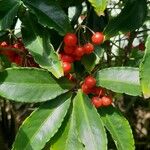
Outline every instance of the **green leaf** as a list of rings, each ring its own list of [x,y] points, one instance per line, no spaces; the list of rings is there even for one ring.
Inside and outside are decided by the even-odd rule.
[[[138,68],[128,67],[110,67],[112,68],[103,69],[97,72],[96,74],[97,86],[101,86],[111,90],[118,93],[124,93],[135,96],[141,96],[141,90],[139,78],[139,70]]]
[[[63,77],[63,71],[60,60],[51,43],[50,42],[50,37],[46,29],[41,27],[36,21],[36,20],[32,18],[36,17],[28,13],[26,13],[26,14],[22,19],[23,23],[22,32],[23,37],[23,41],[25,45],[29,50],[37,63],[43,68],[46,69],[52,73],[55,77],[60,78],[62,75]]]
[[[41,0],[43,1],[35,0],[34,1],[28,0],[24,0],[25,4],[31,9],[33,10],[38,19],[39,23],[40,23],[44,26],[46,26],[50,28],[50,29],[53,28],[57,31],[62,35],[65,35],[66,33],[71,31],[71,26],[69,20],[67,16],[62,9],[58,4],[56,0],[51,1],[49,0]]]
[[[146,18],[147,14],[147,7],[146,0],[128,0],[126,3],[125,7],[124,7],[119,15],[111,19],[104,32],[105,36],[106,34],[106,39],[108,39],[113,36],[117,35],[120,32],[126,33],[127,32],[132,31],[138,28],[142,25]]]
[[[104,10],[106,9],[107,4],[107,0],[88,0],[94,8],[95,11],[99,16],[104,14]]]
[[[0,3],[0,12],[7,13],[7,11],[8,11],[19,1],[17,0],[1,0]],[[0,16],[3,16],[5,14],[0,14]]]
[[[74,108],[71,114],[71,116],[65,125],[66,125],[64,131],[63,129],[63,133],[62,134],[57,136],[54,140],[54,141],[51,146],[50,149],[53,150],[61,150],[59,149],[68,150],[83,150],[84,148],[84,146],[81,142],[78,136],[77,130],[76,127],[76,119]]]
[[[143,60],[141,63],[140,68],[140,75],[142,91],[144,95],[145,98],[149,98],[150,96],[150,66],[149,68],[150,64],[150,35],[147,39],[145,53]]]
[[[81,142],[81,141],[78,136],[76,125],[76,121],[75,112],[73,112],[73,113],[70,120],[69,124],[69,128],[68,135],[66,142],[65,150],[83,150],[84,148],[84,146]]]
[[[31,150],[29,149],[36,150],[41,150],[44,146],[56,133],[61,125],[64,118],[67,112],[70,105],[71,99],[71,95],[69,94],[65,94],[67,95],[62,95],[56,98],[52,101],[47,102],[45,103],[36,110],[24,121],[17,134],[15,142],[13,146],[13,150],[20,150],[21,147],[24,150]]]
[[[50,148],[52,150],[61,150],[59,149],[68,150],[82,150],[84,149],[84,145],[81,142],[81,141],[78,136],[76,125],[76,119],[74,107],[71,114],[71,115],[69,119],[70,120],[66,119],[67,123],[65,121],[65,127],[62,132],[62,128],[61,130],[56,137],[54,137],[53,141]],[[63,133],[60,133],[61,132]]]
[[[73,87],[72,83],[70,83],[67,79],[65,80],[64,78],[57,80],[48,72],[41,69],[25,68],[8,68],[10,69],[6,69],[6,71],[0,72],[0,96],[4,97],[8,99],[23,102],[30,102],[28,103],[36,102],[40,102],[49,100],[54,98],[66,92]]]
[[[15,18],[17,14],[19,6],[20,6],[20,4],[18,0],[3,0],[1,1],[0,2],[0,30],[3,30],[11,28],[11,27],[13,24]]]
[[[12,67],[11,66],[10,60],[9,62],[7,58],[7,57],[3,55],[0,54],[0,71],[2,71],[6,68]]]
[[[111,106],[104,108],[97,109],[100,115],[101,119],[103,122],[105,126],[110,133],[115,143],[118,150],[124,150],[128,149],[129,150],[133,150],[135,149],[133,135],[132,136],[132,131],[128,122],[122,114],[115,108]]]
[[[102,122],[94,106],[93,107],[88,96],[79,91],[76,96],[74,100],[74,109],[76,116],[77,123],[77,127],[78,135],[84,145],[86,150],[100,150],[98,149],[106,150],[107,148],[107,139],[104,127]]]
[[[84,55],[81,61],[84,66],[89,73],[94,69],[97,64],[99,64],[100,61],[103,55],[104,51],[104,49],[103,49],[99,46],[95,46],[95,49],[93,53],[89,55]]]

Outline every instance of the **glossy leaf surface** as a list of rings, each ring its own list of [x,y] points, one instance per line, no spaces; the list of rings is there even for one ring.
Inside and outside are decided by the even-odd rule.
[[[79,138],[77,130],[76,118],[75,113],[74,107],[71,113],[70,118],[65,120],[64,125],[62,125],[63,127],[58,132],[60,133],[57,133],[56,137],[54,137],[53,141],[50,148],[52,150],[61,150],[59,149],[68,150],[83,150],[85,149],[83,144],[82,144],[80,139]]]
[[[140,70],[140,75],[141,83],[142,91],[144,95],[145,98],[149,98],[150,96],[150,66],[149,68],[150,64],[150,35],[147,39],[145,53],[143,60],[141,63]]]
[[[63,77],[63,70],[59,58],[52,45],[50,41],[50,37],[46,29],[41,27],[36,21],[36,20],[32,18],[36,17],[28,13],[27,12],[23,19],[22,17],[23,24],[22,31],[23,37],[23,41],[25,45],[29,50],[37,63],[43,68],[46,69],[52,73],[55,77],[60,78],[62,75]]]
[[[110,133],[115,143],[118,150],[126,150],[128,147],[128,150],[133,150],[135,149],[133,136],[132,133],[130,126],[128,122],[125,118],[121,113],[120,111],[115,108],[111,106],[104,108],[99,108],[98,112],[99,112],[101,118],[106,128]]]
[[[84,145],[86,150],[99,150],[100,146],[102,148],[100,149],[106,150],[107,148],[107,140],[105,130],[103,126],[103,124],[94,106],[92,106],[92,105],[89,98],[84,94],[80,91],[79,91],[76,96],[74,100],[74,108],[76,115],[77,125],[77,129],[79,138]]]
[[[42,105],[36,110],[24,121],[17,134],[15,142],[13,146],[13,150],[20,150],[21,146],[23,150],[30,150],[28,149],[37,150],[41,150],[44,146],[54,135],[58,130],[59,126],[60,127],[63,120],[65,116],[70,105],[71,97],[71,95],[70,94],[66,94],[58,97],[51,101],[47,102]]]
[[[31,9],[33,10],[39,21],[43,26],[46,26],[50,28],[53,28],[58,31],[61,35],[65,35],[66,33],[71,31],[71,26],[69,22],[69,20],[67,16],[58,4],[56,0],[41,0],[43,1],[35,0],[34,1],[28,0],[24,0],[25,4]]]
[[[72,83],[68,82],[68,80],[64,79],[65,78],[59,80],[55,79],[50,73],[41,69],[25,68],[12,68],[10,69],[5,70],[7,71],[0,72],[0,96],[13,100],[23,102],[30,102],[28,103],[36,102],[40,102],[49,100],[54,98],[66,92],[73,86]]]
[[[141,90],[139,78],[139,70],[138,68],[126,67],[110,67],[112,68],[103,69],[97,72],[96,75],[97,85],[100,86],[104,87],[111,90],[115,92],[122,93],[124,93],[135,96],[140,95],[141,95]]]

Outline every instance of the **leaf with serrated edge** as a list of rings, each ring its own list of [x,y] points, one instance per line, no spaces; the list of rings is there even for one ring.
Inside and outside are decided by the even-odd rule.
[[[32,15],[27,12],[22,19],[23,24],[22,29],[22,31],[23,41],[26,47],[31,53],[35,60],[42,68],[46,69],[52,73],[55,77],[60,78],[62,75],[63,77],[63,71],[61,63],[58,56],[53,47],[50,41],[50,39],[49,34],[48,34],[46,29],[41,27],[36,21],[36,20],[32,18],[36,17]],[[41,31],[42,29],[42,33]]]
[[[128,149],[129,150],[133,150],[135,149],[133,136],[132,131],[128,122],[125,118],[121,113],[120,111],[115,108],[111,106],[104,108],[99,108],[98,111],[100,115],[100,117],[104,124],[106,128],[110,133],[115,143],[118,150],[124,150]]]
[[[23,123],[19,130],[12,150],[20,150],[21,147],[24,150],[30,150],[28,149],[37,150],[41,150],[44,146],[54,135],[58,130],[61,125],[64,118],[67,112],[70,105],[71,99],[71,94],[65,94],[58,97],[51,101],[47,102],[42,105],[29,116]]]
[[[58,4],[57,1],[41,0],[43,1],[35,0],[33,1],[29,0],[25,0],[25,2],[24,2],[29,8],[33,10],[33,11],[37,17],[39,22],[40,23],[45,26],[49,27],[50,29],[53,28],[59,32],[59,34],[64,35],[68,32],[71,32],[71,26],[69,22],[69,20],[67,16],[62,9]]]
[[[111,90],[118,93],[124,93],[135,96],[141,96],[141,90],[139,78],[139,70],[138,68],[128,67],[113,67],[109,68],[103,69],[97,72],[95,76],[97,81],[97,86],[101,86]]]
[[[104,14],[104,10],[106,9],[107,3],[108,0],[88,0],[94,8],[95,11],[99,16]]]
[[[107,148],[107,139],[105,130],[102,122],[94,106],[93,107],[88,96],[82,93],[80,89],[74,99],[74,109],[76,117],[77,123],[77,129],[79,137],[84,145],[86,150],[98,150],[101,148],[102,150],[106,150]]]
[[[69,116],[70,118],[65,120],[68,122],[65,122],[65,126],[63,130],[63,132],[61,128],[62,135],[61,133],[57,133],[59,134],[55,136],[57,137],[54,137],[53,141],[50,148],[52,150],[61,150],[59,149],[68,150],[84,150],[84,145],[82,144],[80,139],[79,139],[76,127],[76,119],[74,108],[73,109],[71,113],[71,116]]]
[[[40,102],[49,100],[54,98],[66,92],[72,88],[73,86],[73,84],[64,78],[62,78],[58,80],[53,77],[50,73],[46,71],[41,69],[26,68],[20,67],[22,68],[9,68],[2,72],[0,72],[0,96],[4,97],[8,99],[17,101],[22,102],[30,102],[28,103],[36,102]]]
[[[150,66],[149,68],[150,64],[150,35],[147,39],[145,53],[143,60],[141,63],[140,68],[140,79],[142,90],[143,93],[145,98],[149,98],[150,96]]]

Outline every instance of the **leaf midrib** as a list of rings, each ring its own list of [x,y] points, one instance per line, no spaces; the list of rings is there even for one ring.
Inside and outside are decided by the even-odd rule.
[[[37,133],[39,133],[40,130],[40,127],[42,127],[44,123],[45,124],[45,122],[47,122],[48,119],[51,118],[51,116],[53,116],[54,113],[56,113],[57,110],[61,109],[66,106],[64,106],[65,104],[60,107],[57,107],[49,117],[47,117],[47,119],[45,119],[45,121],[40,125],[39,130],[36,130],[36,132],[33,134],[32,138],[30,137],[30,139],[33,139],[37,135]],[[25,150],[30,143],[29,141],[28,144],[25,146]],[[64,116],[65,116],[66,112],[68,111],[66,110],[66,112],[64,113]],[[63,118],[62,118],[61,123],[63,121]],[[30,141],[34,141],[34,140],[30,140]],[[49,114],[52,112],[49,112]],[[53,135],[51,135],[51,138]],[[66,105],[68,105],[66,104]],[[64,102],[65,103],[65,102]],[[57,128],[58,129],[58,128]],[[56,132],[56,131],[55,131]],[[54,134],[54,133],[53,133]]]
[[[131,80],[131,82],[122,82],[118,80],[111,80],[102,78],[97,80],[101,83],[102,82],[115,82],[120,84],[124,83],[123,84],[129,85],[140,86],[140,83],[134,82],[134,84]],[[124,81],[125,81],[125,80],[124,79]]]
[[[34,41],[37,41],[38,45],[39,45],[40,49],[44,49],[41,43],[41,39],[43,38],[39,36],[39,34],[37,34],[36,29],[33,27],[33,24],[32,21],[31,22],[29,16],[28,16],[28,19],[30,21],[30,25],[33,31],[32,33],[35,35],[36,39]],[[32,45],[32,43],[30,45]],[[40,38],[41,38],[41,39]],[[28,46],[27,47],[28,47]]]
[[[77,139],[78,143],[83,145],[83,144],[79,138],[79,135],[77,133],[77,129],[75,128],[76,124],[75,118],[74,114],[75,116],[74,107],[72,111],[71,117],[70,120],[71,118],[70,122],[69,131],[68,130],[68,135],[67,139],[65,143],[65,150],[67,150],[66,146],[67,147],[66,145],[68,145],[70,136],[72,135],[69,135],[73,133],[71,132],[75,132],[77,137],[76,136],[76,141]],[[74,128],[75,131],[73,131]],[[79,149],[82,150],[84,149]]]
[[[83,109],[83,113],[85,117],[84,116],[86,123],[87,121],[87,125],[89,126],[86,126],[90,129],[91,133],[93,133],[91,127],[90,128],[90,123],[86,114],[86,111],[84,106],[86,105],[83,103],[83,98],[81,94],[80,93],[81,105],[82,109],[83,107],[82,111]],[[90,133],[90,135],[92,138],[92,143],[94,143],[94,148],[96,144],[94,138],[93,134],[91,135]],[[95,148],[95,150],[96,150],[96,149]]]
[[[43,46],[41,42],[42,39],[43,41],[44,36],[43,38],[43,34],[41,38],[40,36],[36,30],[33,26],[33,22],[31,21],[29,19],[29,15],[28,17],[29,22],[30,21],[30,25],[33,31],[33,33],[36,37],[37,38],[33,41],[35,42],[36,40],[41,50],[45,52],[45,48]],[[55,73],[59,74],[59,72],[57,71],[56,64],[57,66],[58,62],[57,60],[57,64],[51,63],[49,57],[50,57],[46,52],[45,55],[46,53],[46,57],[48,61],[49,64],[50,62],[51,66],[48,67],[48,65],[45,65],[45,68],[47,68],[49,70],[55,70]],[[33,44],[31,43],[30,45],[26,46],[30,48],[28,49],[31,49],[30,51],[34,56],[34,52],[32,50],[31,46],[32,47],[31,45]],[[38,63],[39,61],[38,62],[35,56],[35,59]],[[38,64],[43,67],[44,65]],[[47,40],[46,36],[45,39]]]
[[[0,82],[1,85],[5,84],[3,85],[7,84],[11,85],[9,84],[14,85],[43,85],[41,86],[45,85],[44,86],[54,85],[58,85],[59,84],[51,83],[53,84],[49,83],[50,84],[46,83],[35,83],[27,82],[26,83],[24,82],[19,83],[21,82],[14,83],[10,82],[7,82],[3,81],[5,82]]]
[[[123,146],[118,135],[115,131],[115,129],[113,125],[109,119],[108,115],[106,113],[106,116],[107,120],[111,127],[111,130],[110,132],[110,129],[107,128],[112,136],[113,137],[114,137],[111,132],[112,131],[113,129],[113,132],[117,138],[117,140],[115,140],[119,142],[117,143],[121,143],[118,145],[121,145],[121,149]],[[116,141],[115,143],[117,147],[118,147]],[[106,125],[105,125],[106,127],[108,126]],[[122,149],[122,150],[123,150],[124,149]]]
[[[12,85],[12,86],[15,85],[30,86],[32,85],[33,86],[37,86],[38,84],[38,87],[52,87],[50,86],[54,87],[57,86],[58,87],[62,87],[58,84],[49,84],[43,83],[45,84],[41,83],[42,84],[38,83],[35,84],[31,83],[18,83],[4,82],[5,83],[3,84],[3,82],[0,82],[0,86],[3,85],[9,85],[9,86]],[[63,87],[66,87],[70,85],[68,84],[64,84],[63,82]]]

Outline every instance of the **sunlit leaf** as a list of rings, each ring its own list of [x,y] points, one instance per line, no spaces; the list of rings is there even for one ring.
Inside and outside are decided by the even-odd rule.
[[[130,95],[137,96],[137,95],[141,96],[141,90],[139,78],[139,70],[138,68],[128,67],[113,67],[109,68],[103,69],[97,72],[95,76],[96,76],[97,84],[99,86],[101,86],[111,90],[118,93],[125,93]]]
[[[144,95],[145,98],[149,98],[150,96],[150,66],[149,68],[150,64],[150,35],[147,39],[145,53],[143,60],[141,63],[140,70],[140,75],[141,83],[142,91]]]
[[[99,15],[103,15],[104,13],[105,8],[106,9],[107,4],[107,0],[88,0],[94,8],[95,12]]]
[[[111,106],[104,108],[99,108],[99,111],[98,109],[101,118],[104,124],[104,125],[110,133],[115,143],[118,150],[124,150],[128,149],[129,150],[133,150],[135,149],[133,135],[131,129],[131,128],[128,122],[125,118],[121,113],[120,111],[115,108]]]
[[[107,148],[107,140],[105,130],[103,126],[103,124],[96,110],[92,105],[89,98],[84,94],[80,91],[79,90],[74,100],[74,110],[76,115],[77,125],[77,129],[79,138],[84,145],[86,150],[99,150],[100,148],[104,150],[108,149]]]
[[[61,96],[54,99],[54,100],[47,102],[42,105],[36,110],[24,121],[17,134],[15,142],[13,146],[13,150],[20,150],[21,147],[24,150],[30,150],[28,149],[37,150],[41,150],[44,146],[54,135],[58,130],[59,126],[60,127],[63,120],[65,116],[70,105],[71,97],[70,93],[65,95],[61,95]]]
[[[23,23],[22,32],[23,37],[23,41],[25,45],[31,53],[35,60],[42,68],[46,69],[52,73],[55,77],[60,78],[62,75],[63,77],[63,70],[61,64],[61,63],[57,54],[54,50],[54,49],[50,41],[50,36],[45,28],[43,28],[37,23],[35,19],[32,18],[36,17],[28,13],[26,13],[26,15],[22,19]]]
[[[0,72],[0,96],[4,97],[8,99],[23,102],[30,102],[28,103],[36,102],[40,102],[49,100],[54,98],[66,92],[73,87],[72,83],[68,82],[67,80],[63,78],[58,80],[53,77],[50,73],[46,71],[41,69],[25,68],[13,68],[9,69],[5,70],[7,71]]]

